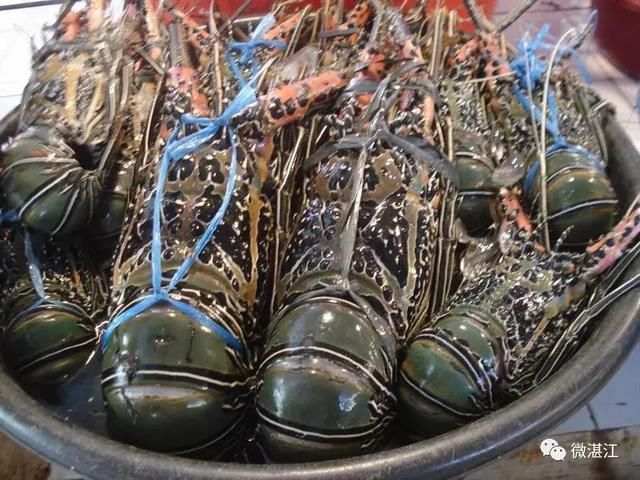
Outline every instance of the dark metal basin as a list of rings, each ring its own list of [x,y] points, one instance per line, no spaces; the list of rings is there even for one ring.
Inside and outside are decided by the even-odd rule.
[[[584,404],[607,382],[627,356],[640,336],[640,290],[636,290],[621,299],[606,311],[598,326],[583,347],[561,370],[537,389],[505,408],[467,426],[433,439],[382,452],[339,461],[280,465],[255,465],[209,462],[181,459],[146,451],[118,443],[96,433],[69,423],[23,391],[4,370],[0,369],[0,428],[20,443],[54,462],[72,469],[83,475],[96,480],[131,479],[225,479],[236,480],[329,479],[443,479],[459,476],[513,450],[547,431]],[[612,116],[606,121],[605,129],[611,153],[610,167],[613,182],[624,203],[629,203],[640,189],[640,156]],[[4,142],[14,129],[17,116],[14,112],[0,122],[0,143]],[[640,273],[640,258],[627,271],[626,277]]]

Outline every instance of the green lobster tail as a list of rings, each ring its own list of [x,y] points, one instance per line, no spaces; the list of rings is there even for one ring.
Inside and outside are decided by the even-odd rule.
[[[117,437],[129,443],[151,450],[201,458],[219,458],[238,440],[243,431],[240,425],[245,416],[251,378],[239,368],[233,352],[218,334],[195,322],[189,317],[166,304],[156,304],[117,328],[111,336],[104,352],[102,389],[108,412],[109,427]]]
[[[492,172],[487,163],[472,155],[459,155],[456,159],[456,167],[460,180],[460,187],[458,195],[460,202],[457,211],[457,216],[461,219],[469,234],[475,236],[482,236],[487,235],[489,228],[494,222],[492,215],[492,210],[497,198],[497,189],[492,180]]]
[[[96,249],[103,258],[109,258],[113,253],[120,235],[128,203],[128,196],[119,192],[109,191],[104,191],[100,197],[93,220],[91,228],[92,237],[96,242]]]
[[[123,155],[116,159],[105,181],[93,216],[90,234],[97,250],[104,259],[110,258],[113,254],[120,236],[127,211],[130,207],[132,190],[136,170],[139,166],[137,160],[145,155],[135,149],[130,155],[133,159]],[[133,153],[138,152],[138,157]]]
[[[424,329],[413,341],[401,366],[399,382],[399,394],[400,408],[404,413],[403,420],[408,428],[420,436],[427,437],[438,435],[470,422],[481,416],[494,405],[493,392],[493,383],[498,373],[500,348],[489,330],[475,319],[453,312],[438,321],[434,328]]]
[[[259,369],[259,383],[257,395],[258,424],[256,438],[268,461],[293,462],[331,459],[352,456],[371,449],[379,439],[394,415],[396,400],[391,390],[391,363],[383,349],[381,339],[361,310],[354,306],[325,300],[306,304],[290,309],[278,321],[269,339],[263,362]]]
[[[95,170],[92,153],[79,147],[74,149],[67,145],[54,127],[34,126],[16,136],[4,153],[2,173],[0,182],[8,208],[17,211],[24,224],[38,231],[51,234],[64,235],[83,229],[92,218],[94,205],[99,195],[100,186]]]
[[[547,194],[549,209],[549,228],[552,239],[558,239],[565,231],[567,236],[564,243],[569,246],[583,246],[609,231],[614,225],[618,208],[617,197],[605,173],[599,170],[590,159],[581,153],[567,150],[560,150],[547,156]],[[534,178],[532,187],[526,196],[529,202],[536,203],[540,195],[539,188],[540,181],[538,172]]]
[[[64,309],[57,305],[49,305],[45,304],[18,315],[8,324],[4,334],[2,348],[3,356],[9,368],[21,382],[30,385],[40,385],[61,384],[78,372],[88,361],[96,346],[95,328],[89,318],[71,309]]]

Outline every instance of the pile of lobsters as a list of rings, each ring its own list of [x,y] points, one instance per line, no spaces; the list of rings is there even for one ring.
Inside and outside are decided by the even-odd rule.
[[[608,155],[602,122],[613,110],[573,72],[576,50],[589,34],[593,18],[555,41],[546,27],[527,31],[517,45],[507,45],[503,32],[536,2],[529,0],[494,23],[470,0],[463,11],[429,10],[425,1],[405,12],[380,0],[362,0],[347,11],[340,0],[326,0],[319,10],[292,1],[276,4],[267,16],[242,21],[211,8],[204,23],[169,2],[125,1],[121,11],[104,0],[91,0],[83,7],[67,0],[56,22],[45,29],[47,40],[33,55],[32,74],[19,107],[4,120],[1,159],[0,301],[3,363],[26,388],[58,389],[98,358],[102,366],[102,391],[110,432],[118,440],[156,451],[205,458],[256,458],[274,463],[347,457],[385,447],[397,424],[417,437],[430,437],[469,423],[525,394],[549,377],[580,347],[602,308],[639,282],[613,287],[639,250],[640,210],[634,204],[624,211],[608,176]]]

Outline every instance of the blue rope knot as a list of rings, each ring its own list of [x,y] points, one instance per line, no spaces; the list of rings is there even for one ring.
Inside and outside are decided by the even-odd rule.
[[[259,69],[257,64],[254,60],[255,50],[260,47],[267,47],[282,50],[286,48],[287,44],[280,40],[268,40],[263,38],[269,29],[274,25],[276,21],[273,14],[269,14],[263,18],[256,28],[247,42],[231,42],[225,55],[232,72],[242,87],[246,86],[247,82],[238,65],[246,66],[251,63],[251,73],[255,76]],[[235,51],[241,53],[237,63],[232,54]]]
[[[237,173],[237,147],[234,141],[234,134],[231,124],[232,117],[256,100],[254,84],[258,77],[254,77],[251,82],[245,85],[234,100],[230,103],[221,116],[214,118],[201,118],[186,114],[181,117],[179,122],[166,144],[158,170],[156,190],[153,201],[151,254],[151,269],[152,293],[136,304],[123,310],[109,324],[102,337],[102,348],[105,349],[109,339],[117,328],[154,305],[161,302],[168,303],[179,311],[189,316],[198,323],[221,336],[228,345],[238,351],[243,350],[243,345],[232,333],[199,310],[187,303],[171,297],[170,293],[186,275],[215,233],[229,206],[234,192]],[[192,253],[183,261],[166,286],[162,287],[162,253],[161,222],[164,188],[171,163],[192,153],[211,140],[225,127],[231,147],[231,158],[227,182],[222,204],[197,242]],[[189,125],[200,127],[200,130],[180,138],[180,133]]]

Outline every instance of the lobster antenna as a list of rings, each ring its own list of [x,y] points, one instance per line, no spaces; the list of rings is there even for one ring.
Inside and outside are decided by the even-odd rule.
[[[546,149],[546,126],[549,89],[551,75],[555,59],[558,54],[561,44],[569,37],[577,35],[576,29],[569,29],[560,39],[555,46],[549,61],[544,84],[541,118],[540,147],[539,151],[540,167],[541,211],[543,218],[545,246],[549,252],[550,248],[550,240],[548,224],[547,186]]]
[[[464,0],[465,5],[472,20],[478,29],[486,31],[495,31],[496,29],[494,24],[488,20],[482,8],[478,6],[475,0]]]
[[[476,0],[464,0],[465,6],[466,6],[471,18],[478,29],[490,32],[502,32],[516,21],[538,1],[536,0],[525,0],[520,6],[515,8],[506,15],[503,18],[497,25],[488,20],[482,8],[478,6]]]
[[[180,41],[181,43],[179,27],[175,21],[174,21],[169,24],[168,28],[169,32],[169,53],[170,65],[175,66],[181,65],[182,61],[182,55],[183,51],[180,47]]]
[[[377,40],[381,28],[383,12],[386,14],[386,7],[382,5],[380,1],[374,1],[375,6],[376,10],[376,14],[374,20],[370,33],[368,45],[373,46]]]
[[[224,107],[224,94],[222,88],[222,79],[220,55],[220,42],[216,40],[213,44],[213,66],[215,78],[217,103],[216,112],[219,116],[222,112]],[[220,39],[220,33],[217,27],[216,22],[214,7],[215,0],[211,0],[209,6],[208,17],[209,27],[210,31],[216,39]]]
[[[245,0],[234,12],[225,22],[224,25],[219,29],[223,31],[229,26],[232,26],[233,22],[240,17],[240,16],[244,11],[252,2],[254,0]]]
[[[277,17],[280,13],[285,11],[286,8],[292,5],[298,4],[301,3],[301,0],[284,0],[286,1],[279,2],[275,9],[272,11],[273,15]],[[249,4],[254,0],[249,0],[248,2],[244,2]]]
[[[571,49],[576,49],[580,48],[586,39],[591,33],[595,27],[598,15],[598,11],[594,10],[590,15],[586,21],[582,28],[575,37],[572,42]]]
[[[528,10],[538,1],[536,0],[527,0],[520,5],[520,6],[515,8],[505,16],[498,23],[496,28],[498,32],[502,32],[516,21]]]
[[[530,101],[530,105],[529,112],[531,119],[532,125],[536,124],[535,110],[534,107],[533,89],[531,71],[531,66],[529,62],[525,62],[526,76],[526,80],[527,94]],[[537,151],[540,151],[541,147],[540,139],[536,128],[532,129],[535,144]],[[525,35],[525,38],[528,38],[528,31]]]
[[[589,16],[585,22],[575,36],[567,49],[559,54],[560,59],[564,59],[570,56],[576,50],[580,48],[592,32],[595,26],[597,19],[598,10],[594,10]]]

